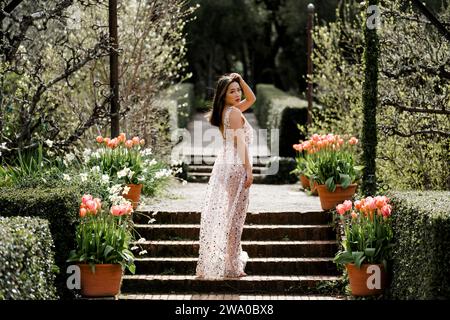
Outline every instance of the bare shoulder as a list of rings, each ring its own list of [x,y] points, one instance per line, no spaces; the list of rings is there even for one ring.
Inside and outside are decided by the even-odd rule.
[[[232,107],[230,113],[229,117],[230,121],[230,126],[233,128],[241,128],[243,125],[243,117],[242,113],[238,108]]]

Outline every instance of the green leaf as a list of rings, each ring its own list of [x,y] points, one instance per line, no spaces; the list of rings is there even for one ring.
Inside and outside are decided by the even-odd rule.
[[[359,269],[361,265],[365,258],[364,253],[365,252],[357,251],[353,251],[352,253],[354,260],[355,264],[357,267]]]
[[[334,192],[336,188],[336,186],[334,182],[333,177],[328,178],[325,182],[325,184],[327,188],[330,192]]]
[[[341,185],[343,189],[346,189],[351,183],[351,179],[349,175],[345,174],[340,174]]]
[[[364,250],[364,254],[368,257],[374,257],[375,255],[376,249],[374,248],[367,248]]]

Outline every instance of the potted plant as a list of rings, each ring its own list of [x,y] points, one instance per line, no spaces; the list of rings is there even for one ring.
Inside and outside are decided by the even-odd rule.
[[[334,261],[339,264],[345,265],[348,273],[351,291],[354,296],[364,296],[378,294],[382,293],[386,287],[388,282],[388,263],[391,259],[393,243],[392,241],[393,233],[391,225],[391,218],[392,208],[387,197],[383,196],[376,197],[369,197],[354,202],[347,200],[343,203],[338,205],[336,209],[339,219],[340,225],[343,230],[342,247],[344,248],[336,254]]]
[[[123,196],[132,202],[133,208],[136,209],[139,203],[143,185],[142,183],[144,171],[144,164],[142,159],[141,146],[145,145],[145,140],[137,137],[127,140],[125,133],[121,133],[118,137],[112,139],[99,136],[95,139],[101,148],[98,157],[90,157],[88,166],[98,166],[102,172],[117,178],[118,182],[126,184],[127,187]]]
[[[122,202],[111,206],[110,210],[103,210],[101,200],[90,195],[83,195],[79,212],[80,222],[76,230],[76,248],[70,252],[67,262],[76,262],[80,268],[81,274],[81,291],[82,295],[91,297],[102,296],[113,296],[117,295],[120,289],[120,285],[123,272],[126,267],[131,273],[135,273],[134,256],[129,249],[130,244],[133,240],[131,215],[133,211],[131,204],[122,198]]]
[[[304,190],[310,190],[312,195],[317,195],[317,191],[315,187],[316,183],[310,183],[311,172],[308,169],[308,162],[311,161],[310,158],[314,157],[314,154],[308,153],[303,149],[304,147],[303,143],[293,145],[294,151],[295,149],[297,153],[296,160],[296,168],[290,172],[299,175],[299,179],[302,186]]]
[[[310,175],[310,180],[316,183],[316,187],[320,198],[322,209],[329,210],[333,208],[339,203],[345,200],[350,200],[356,191],[357,186],[357,182],[361,175],[363,167],[355,165],[352,149],[359,141],[354,137],[346,141],[338,135],[331,134],[323,135],[314,134],[311,139],[303,143],[303,149],[313,156],[309,157],[307,163],[307,171]]]

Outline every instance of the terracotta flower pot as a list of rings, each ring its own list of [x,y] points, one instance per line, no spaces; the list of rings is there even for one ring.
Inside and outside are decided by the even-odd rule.
[[[300,175],[300,180],[301,184],[304,189],[309,189],[310,187],[310,183],[308,178],[304,175]]]
[[[131,184],[127,185],[130,189],[128,193],[129,194],[123,195],[124,198],[129,200],[132,202],[133,208],[134,209],[136,209],[139,203],[140,199],[141,192],[142,190],[143,184]]]
[[[382,294],[384,290],[387,286],[387,274],[384,268],[383,264],[362,264],[360,269],[357,268],[355,264],[347,264],[346,267],[348,273],[351,291],[353,296],[364,296]]]
[[[97,297],[114,296],[118,294],[120,290],[122,275],[122,269],[120,264],[95,264],[95,273],[93,273],[89,264],[79,264],[81,275],[81,295],[89,297]]]
[[[357,184],[351,184],[345,189],[342,188],[341,185],[337,185],[335,191],[331,192],[327,189],[326,185],[317,185],[316,187],[318,191],[322,208],[324,210],[329,210],[335,208],[339,204],[346,200],[350,200],[355,193],[356,192]]]

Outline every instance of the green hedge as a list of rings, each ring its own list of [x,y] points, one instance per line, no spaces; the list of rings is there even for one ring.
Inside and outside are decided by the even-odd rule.
[[[2,188],[0,191],[0,206],[1,210],[0,215],[8,217],[15,216],[27,216],[43,218],[49,221],[50,229],[55,246],[55,261],[60,270],[59,274],[56,277],[56,284],[60,298],[68,298],[73,297],[72,293],[66,288],[66,272],[68,253],[74,248],[75,228],[77,220],[80,197],[79,190],[70,188],[58,188],[52,189],[46,188],[14,189]]]
[[[255,115],[261,128],[272,129],[279,129],[279,155],[283,157],[295,157],[295,151],[291,146],[306,138],[298,130],[297,124],[303,125],[307,122],[307,101],[301,99],[297,97],[288,94],[276,88],[272,85],[264,84],[259,84],[256,86],[257,98],[255,109]],[[268,136],[270,140],[270,134]]]
[[[393,299],[450,299],[450,192],[446,191],[411,191],[409,192],[392,192],[388,195],[391,199],[394,208],[393,223],[395,242],[395,251],[393,265],[393,278],[391,286],[391,295]]]
[[[164,105],[168,108],[170,116],[170,124],[171,130],[175,130],[177,128],[187,128],[188,123],[195,111],[194,103],[195,99],[194,92],[194,85],[190,83],[181,83],[173,86],[165,91],[162,98],[161,98]]]
[[[43,219],[26,217],[16,217],[8,218],[0,217],[0,300],[6,299],[23,300],[43,300],[56,299],[56,289],[54,285],[54,264],[53,241],[50,233],[48,221]]]
[[[277,173],[273,175],[266,175],[263,180],[263,183],[268,184],[289,184],[294,183],[298,181],[298,176],[290,173],[290,172],[296,168],[296,163],[295,159],[291,158],[285,158],[281,157],[277,159],[279,167]],[[271,166],[271,162],[266,164],[266,168],[269,168]]]

